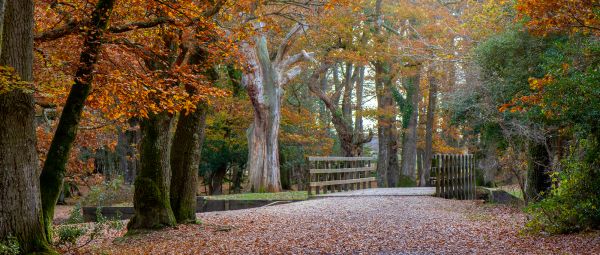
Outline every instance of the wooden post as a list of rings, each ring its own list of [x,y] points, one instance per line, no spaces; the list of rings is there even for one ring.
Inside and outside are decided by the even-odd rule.
[[[461,180],[462,186],[462,199],[467,201],[468,197],[467,179],[468,173],[466,164],[468,155],[466,154],[461,155],[462,158],[461,163],[461,168],[462,176]]]
[[[310,184],[311,181],[312,183],[312,174],[310,173],[311,165],[310,159],[307,156],[306,160],[308,168],[309,173],[308,176],[308,180],[307,191],[309,198],[312,194],[312,191],[311,193],[312,188]],[[301,183],[297,184],[300,185],[300,184]]]
[[[470,169],[471,171],[471,185],[472,199],[475,199],[476,197],[476,179],[475,168],[475,164],[474,155],[471,155]]]

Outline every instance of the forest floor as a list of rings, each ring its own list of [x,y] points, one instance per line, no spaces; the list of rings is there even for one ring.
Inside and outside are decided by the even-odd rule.
[[[193,225],[184,225],[173,228],[126,237],[115,237],[122,235],[123,231],[113,233],[85,247],[83,253],[106,254],[392,254],[600,254],[600,232],[594,232],[572,235],[548,236],[534,236],[520,233],[527,217],[518,209],[510,206],[484,204],[480,201],[457,201],[425,196],[362,196],[358,197],[338,197],[322,198],[280,205],[243,210],[205,213],[197,214],[203,224]]]

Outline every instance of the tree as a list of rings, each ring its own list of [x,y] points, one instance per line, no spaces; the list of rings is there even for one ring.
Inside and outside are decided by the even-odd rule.
[[[534,32],[542,34],[554,33],[563,31],[574,32],[581,32],[592,33],[598,35],[600,32],[600,16],[598,12],[600,8],[596,0],[578,0],[566,2],[558,0],[548,0],[544,1],[536,0],[518,0],[516,8],[521,18],[527,18],[527,27]]]
[[[100,0],[92,14],[91,25],[89,29],[85,34],[84,49],[81,54],[79,67],[75,75],[75,82],[70,91],[51,145],[44,163],[40,178],[43,210],[46,234],[49,238],[51,237],[52,225],[54,214],[54,209],[63,186],[63,182],[70,151],[76,136],[77,131],[81,118],[85,102],[91,90],[91,84],[94,78],[94,66],[97,62],[102,44],[103,34],[107,27],[114,4],[114,0]]]
[[[244,41],[241,46],[241,50],[251,71],[244,72],[242,82],[248,93],[254,109],[254,120],[248,131],[248,140],[249,147],[248,166],[251,189],[256,192],[279,192],[281,189],[278,139],[281,115],[281,102],[284,86],[301,72],[300,67],[289,68],[302,61],[310,60],[314,57],[304,51],[290,56],[289,52],[298,35],[302,33],[306,27],[302,24],[297,24],[292,27],[279,46],[272,61],[267,44],[267,38],[266,31],[262,31],[262,23],[257,23],[258,34],[253,37],[253,46],[250,42]]]
[[[34,102],[30,86],[33,79],[33,53],[34,1],[30,0],[22,1],[9,0],[0,2],[2,30],[0,65],[2,65],[2,80],[0,90],[0,202],[3,208],[0,212],[0,239],[4,240],[11,235],[17,238],[21,246],[21,252],[26,253],[38,252],[43,253],[52,253],[44,230],[41,201],[39,190],[39,178],[38,157],[36,149],[36,136],[34,120],[35,115]]]
[[[205,103],[199,103],[194,112],[182,112],[179,117],[171,151],[171,168],[172,172],[170,196],[170,202],[176,219],[178,223],[195,222],[196,218],[196,192],[198,181],[198,172],[205,133],[205,124],[207,111]],[[188,62],[192,65],[206,64],[208,61],[209,54],[200,47],[195,47],[194,51],[190,56]],[[205,72],[209,80],[213,82],[217,79],[215,70],[211,69]],[[198,93],[190,89],[189,93]]]
[[[418,120],[417,120],[419,111],[418,109],[420,98],[420,76],[419,74],[420,70],[418,70],[416,75],[406,80],[407,95],[405,101],[402,106],[403,116],[403,129],[402,152],[402,174],[407,178],[414,182],[416,176],[415,174],[417,154],[417,136]]]
[[[378,180],[378,186],[387,187],[396,187],[399,180],[398,140],[397,130],[395,125],[396,121],[396,115],[393,97],[392,96],[392,89],[394,78],[391,73],[391,64],[386,58],[380,58],[373,62],[375,73],[375,83],[377,99],[378,113],[377,123],[378,125],[378,142],[379,146],[378,155],[377,172],[380,177]],[[385,43],[384,31],[384,26],[383,0],[377,0],[375,3],[375,16],[377,21],[373,23],[376,37],[376,42],[380,45]]]
[[[436,66],[433,66],[433,70],[429,74],[429,84],[427,113],[426,115],[425,146],[423,160],[423,167],[419,176],[419,186],[423,187],[427,185],[429,181],[431,172],[431,162],[433,154],[433,141],[434,129],[436,121],[435,116],[437,102],[438,84],[440,79],[437,77],[439,74]]]

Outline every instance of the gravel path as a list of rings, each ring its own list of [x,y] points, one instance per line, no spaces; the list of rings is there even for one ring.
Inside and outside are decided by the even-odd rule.
[[[520,236],[519,231],[525,219],[523,214],[511,207],[485,205],[475,201],[459,201],[428,197],[406,196],[350,197],[323,198],[281,205],[236,211],[216,212],[198,214],[203,225],[186,225],[123,239],[107,240],[92,247],[86,252],[110,254],[600,254],[600,234],[596,232],[577,235],[546,237]]]

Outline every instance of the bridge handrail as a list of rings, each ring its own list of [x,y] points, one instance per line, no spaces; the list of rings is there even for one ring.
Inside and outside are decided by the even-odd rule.
[[[374,157],[335,157],[309,156],[307,158],[309,170],[309,184],[307,188],[309,195],[312,195],[313,188],[317,195],[321,193],[344,191],[371,188],[372,182],[376,181],[376,177],[371,176],[376,169]]]

